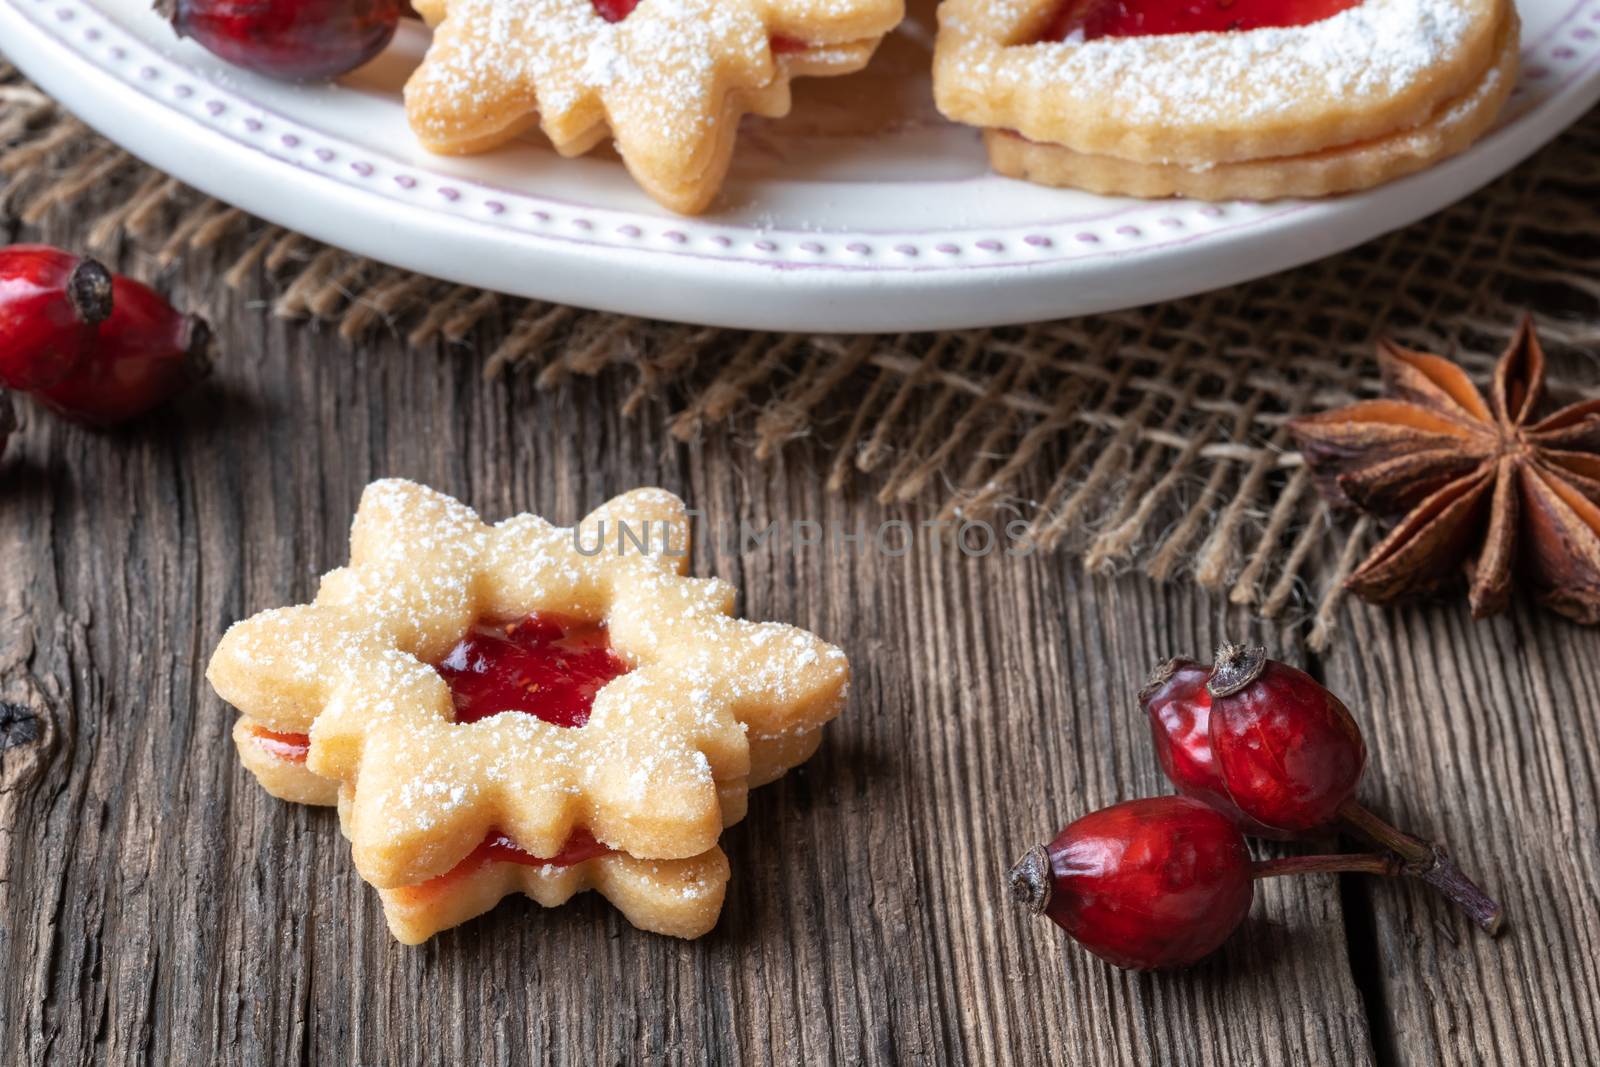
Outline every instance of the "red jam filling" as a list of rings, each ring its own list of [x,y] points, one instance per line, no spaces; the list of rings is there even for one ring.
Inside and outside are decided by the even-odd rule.
[[[620,22],[633,12],[640,0],[591,0],[597,13],[606,21],[610,23]]]
[[[1085,40],[1107,37],[1135,37],[1207,32],[1245,31],[1264,28],[1300,26],[1318,22],[1357,5],[1362,0],[1089,0],[1088,4],[1073,1],[1064,4],[1038,40],[1059,42],[1080,29]]]
[[[305,763],[309,749],[309,735],[273,731],[261,726],[252,726],[251,731],[254,742],[268,753],[278,759],[294,763]]]
[[[515,623],[477,626],[435,667],[451,689],[457,722],[474,722],[505,712],[522,712],[561,727],[581,727],[588,719],[595,696],[605,684],[628,671],[628,666],[611,651],[605,627],[537,613]],[[284,733],[253,726],[253,741],[270,754],[287,762],[304,763],[310,745],[306,734]]]
[[[491,830],[481,843],[448,872],[414,886],[404,887],[404,891],[413,894],[432,893],[491,862],[503,862],[529,866],[569,867],[611,853],[611,849],[595,840],[587,829],[579,828],[573,830],[560,851],[552,857],[536,857],[520,848],[499,830]]]
[[[573,622],[548,615],[533,615],[514,623],[476,627],[435,667],[451,689],[457,723],[469,723],[510,711],[529,714],[559,727],[579,727],[588,720],[595,696],[603,686],[629,669],[610,649],[607,632],[603,626]]]
[[[529,866],[568,867],[611,853],[611,849],[597,841],[586,828],[578,828],[573,830],[559,852],[553,857],[536,857],[521,849],[508,837],[496,830],[491,830],[482,843],[453,870],[490,861],[509,862]]]
[[[591,0],[596,11],[607,23],[617,23],[627,18],[642,0]],[[804,41],[782,35],[774,35],[769,42],[771,50],[776,54],[792,53],[803,51],[808,47]]]

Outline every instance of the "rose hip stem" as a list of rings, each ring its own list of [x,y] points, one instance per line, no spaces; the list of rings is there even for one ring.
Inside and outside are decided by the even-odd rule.
[[[1326,854],[1282,857],[1251,862],[1251,877],[1257,880],[1275,877],[1327,873],[1340,874],[1344,873],[1394,877],[1411,873],[1401,857],[1385,852],[1368,853]],[[1043,844],[1030,849],[1007,872],[1006,880],[1012,899],[1036,914],[1043,913],[1048,906],[1053,890],[1052,868],[1048,850]]]
[[[1252,877],[1258,880],[1273,877],[1322,873],[1347,873],[1366,874],[1384,877],[1393,877],[1406,873],[1404,862],[1399,857],[1389,853],[1361,853],[1357,854],[1330,854],[1283,857],[1252,862]]]
[[[1456,865],[1442,845],[1414,837],[1389,824],[1352,798],[1338,809],[1342,823],[1357,835],[1398,855],[1404,862],[1404,873],[1428,883],[1461,908],[1475,923],[1492,936],[1500,933],[1504,918],[1502,906],[1491,898]]]

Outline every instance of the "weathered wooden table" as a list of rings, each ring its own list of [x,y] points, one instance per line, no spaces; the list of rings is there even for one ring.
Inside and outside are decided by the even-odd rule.
[[[1293,631],[1265,632],[1189,587],[1087,578],[1064,558],[970,558],[924,544],[906,555],[699,545],[694,567],[738,583],[749,616],[795,621],[845,646],[856,668],[854,701],[809,765],[753,795],[748,818],[724,837],[734,876],[719,928],[694,944],[638,933],[592,896],[550,912],[520,898],[417,949],[390,940],[374,895],[355,876],[333,814],[273,801],[240,767],[227,737],[233,716],[201,678],[206,657],[228,623],[260,608],[307,599],[320,573],[345,559],[347,524],[363,484],[380,475],[409,476],[459,496],[493,519],[527,508],[563,520],[632,485],[664,484],[720,522],[808,519],[868,530],[889,516],[868,498],[829,497],[805,448],[762,468],[726,436],[681,446],[648,414],[628,422],[615,414],[625,381],[604,377],[541,394],[526,377],[483,384],[476,356],[375,344],[358,351],[241,303],[212,303],[224,359],[213,390],[137,431],[100,436],[35,415],[0,469],[0,1056],[6,1064],[702,1062],[781,1063],[1600,1063],[1600,637],[1523,604],[1507,618],[1476,624],[1455,604],[1384,612],[1352,603],[1332,653],[1309,658]],[[1363,798],[1407,827],[1443,838],[1507,905],[1508,931],[1492,941],[1416,886],[1325,876],[1263,883],[1247,926],[1218,956],[1182,974],[1135,975],[1112,970],[1006,902],[998,876],[1016,854],[1075,815],[1116,800],[1164,792],[1134,696],[1153,662],[1248,633],[1311,669],[1355,707],[1372,749]]]

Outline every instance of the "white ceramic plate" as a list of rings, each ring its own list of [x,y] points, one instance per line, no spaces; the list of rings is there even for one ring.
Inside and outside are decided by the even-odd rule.
[[[426,31],[408,22],[387,53],[337,87],[287,87],[228,66],[174,36],[145,0],[0,0],[0,48],[26,74],[94,127],[147,161],[216,197],[340,247],[458,282],[565,303],[660,318],[728,326],[815,331],[922,330],[1034,320],[1128,307],[1227,285],[1331,254],[1445,207],[1525,158],[1600,100],[1600,0],[1522,0],[1524,75],[1501,128],[1466,153],[1432,170],[1368,193],[1318,202],[1209,205],[1185,201],[1140,202],[1037,187],[989,174],[976,132],[943,122],[932,108],[927,72],[932,16],[924,9],[888,40],[869,70],[849,78],[797,81],[795,112],[781,121],[747,120],[725,194],[710,214],[692,220],[669,215],[637,191],[614,156],[564,160],[534,140],[474,158],[436,158],[417,147],[406,129],[397,90],[426,46]]]

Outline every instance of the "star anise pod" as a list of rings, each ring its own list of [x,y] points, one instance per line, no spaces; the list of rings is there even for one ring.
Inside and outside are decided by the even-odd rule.
[[[1545,360],[1530,318],[1525,317],[1497,366],[1487,400],[1461,368],[1439,357],[1380,341],[1378,358],[1389,396],[1290,421],[1289,426],[1322,492],[1335,506],[1351,506],[1383,516],[1402,515],[1392,531],[1351,575],[1347,585],[1365,599],[1380,603],[1440,589],[1465,570],[1472,613],[1479,618],[1504,610],[1515,582],[1526,583],[1550,607],[1583,623],[1600,623],[1600,398],[1574,404],[1538,419],[1544,391]]]

